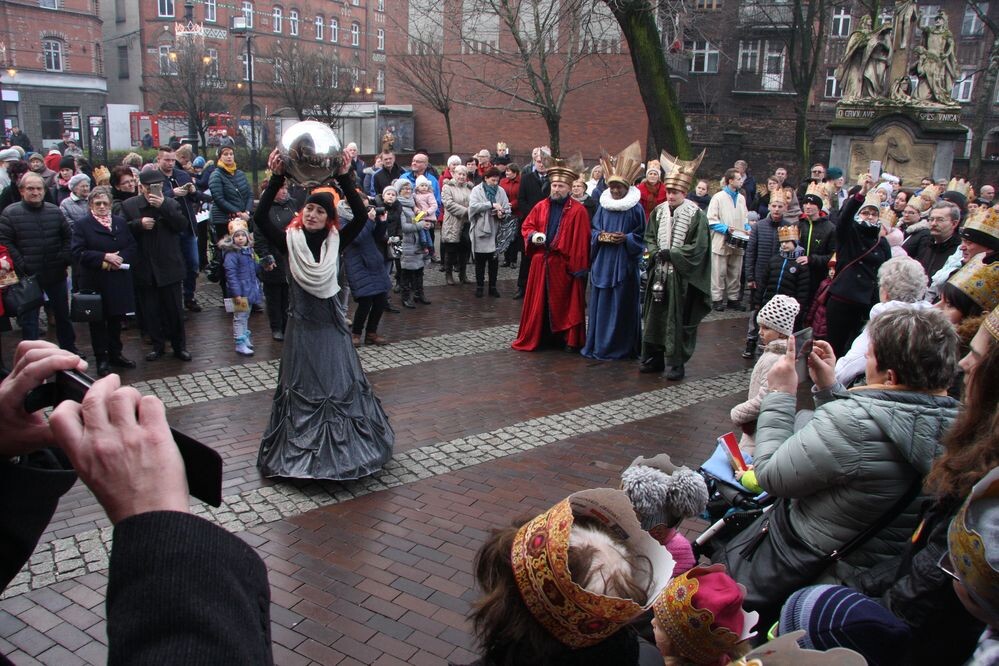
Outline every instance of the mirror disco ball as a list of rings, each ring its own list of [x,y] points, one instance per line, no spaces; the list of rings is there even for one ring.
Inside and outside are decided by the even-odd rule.
[[[338,173],[343,160],[342,145],[339,139],[330,127],[317,121],[300,121],[290,126],[284,131],[280,142],[281,154],[284,161],[286,174],[295,181],[305,187],[317,186]]]

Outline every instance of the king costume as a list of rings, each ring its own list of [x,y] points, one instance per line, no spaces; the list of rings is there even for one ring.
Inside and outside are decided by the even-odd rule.
[[[555,200],[550,197],[538,202],[524,221],[522,231],[526,249],[525,260],[531,262],[518,335],[512,346],[515,350],[532,351],[544,346],[558,344],[578,351],[586,341],[585,320],[585,277],[589,268],[590,220],[585,208],[567,194],[564,200]],[[570,184],[578,175],[561,160],[554,160],[548,171],[549,181]],[[533,243],[535,234],[544,234],[544,243]]]
[[[645,248],[643,237],[646,225],[646,217],[639,189],[630,184],[642,170],[640,143],[635,142],[614,158],[601,159],[608,188],[601,193],[598,208],[592,222],[591,240],[590,297],[589,303],[590,315],[586,343],[581,353],[585,357],[603,360],[637,358],[641,347],[640,258]],[[610,187],[615,182],[627,189],[621,199],[615,199]],[[623,234],[623,243],[609,240],[617,234]]]
[[[643,349],[642,372],[662,371],[667,363],[671,366],[666,379],[678,380],[684,377],[684,365],[693,355],[698,324],[711,309],[710,292],[711,269],[707,254],[711,248],[706,214],[693,202],[686,200],[673,209],[668,202],[655,208],[646,228],[645,243],[652,263],[643,306]],[[704,153],[692,162],[681,161],[663,152],[660,160],[668,174],[664,179],[667,188],[687,192]],[[655,288],[658,284],[662,287],[661,291]]]

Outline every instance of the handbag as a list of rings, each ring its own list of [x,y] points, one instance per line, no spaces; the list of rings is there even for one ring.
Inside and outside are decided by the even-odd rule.
[[[83,292],[75,292],[71,294],[70,303],[70,319],[74,322],[83,323],[99,321],[103,319],[103,310],[102,297],[99,293]]]
[[[765,617],[775,616],[782,605],[793,592],[813,583],[825,569],[849,555],[897,518],[917,497],[922,485],[922,478],[917,475],[910,487],[880,518],[869,525],[843,546],[829,553],[821,553],[804,541],[797,533],[790,518],[790,499],[780,497],[772,507],[725,545],[713,560],[725,563],[730,576],[746,587],[745,608],[759,612]]]
[[[17,283],[5,288],[2,297],[4,310],[7,316],[19,316],[41,307],[44,302],[43,292],[35,276],[23,276]]]

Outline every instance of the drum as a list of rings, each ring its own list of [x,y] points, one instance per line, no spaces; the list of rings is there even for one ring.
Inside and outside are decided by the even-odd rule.
[[[748,247],[749,241],[749,233],[744,231],[736,230],[730,230],[726,233],[725,240],[725,244],[733,249],[744,250]]]

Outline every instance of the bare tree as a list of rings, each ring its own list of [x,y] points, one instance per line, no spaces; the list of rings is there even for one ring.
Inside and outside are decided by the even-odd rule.
[[[984,182],[981,175],[982,152],[986,137],[987,123],[991,105],[996,95],[996,86],[999,75],[999,23],[994,9],[987,13],[983,11],[978,1],[966,0],[966,4],[972,9],[983,24],[986,33],[984,37],[987,41],[986,58],[981,68],[974,73],[966,73],[965,76],[980,76],[975,105],[974,119],[971,124],[972,141],[968,177],[977,179],[979,188]]]
[[[322,50],[312,49],[300,49],[295,42],[279,40],[273,44],[269,55],[274,67],[273,81],[269,84],[275,93],[287,107],[294,111],[300,120],[311,118],[330,124],[340,118],[343,108],[351,93],[351,85],[345,79],[345,70],[335,56]]]
[[[456,75],[453,61],[444,52],[443,34],[441,25],[440,38],[435,38],[439,33],[435,30],[428,32],[416,31],[409,38],[406,50],[396,54],[390,60],[390,68],[396,76],[398,85],[420,99],[443,116],[448,138],[448,152],[453,154],[453,133],[451,115],[454,103],[453,87]]]

